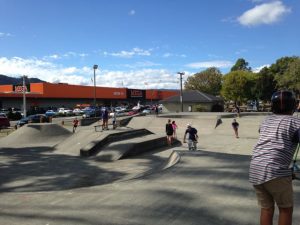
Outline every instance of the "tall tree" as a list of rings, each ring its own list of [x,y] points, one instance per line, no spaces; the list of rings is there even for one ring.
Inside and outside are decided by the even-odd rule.
[[[234,71],[239,71],[237,70],[246,71],[251,71],[251,67],[248,67],[248,63],[249,64],[245,59],[241,58],[239,58],[236,62],[234,66],[231,68],[231,72]]]
[[[272,70],[275,74],[275,79],[277,82],[277,87],[281,89],[289,89],[295,91],[298,95],[300,91],[300,57],[284,57],[276,61],[276,63],[271,66]]]
[[[270,66],[270,70],[274,75],[279,76],[283,75],[287,70],[289,66],[290,63],[294,61],[298,58],[300,57],[283,57],[277,60],[276,61],[275,63]]]
[[[197,90],[210,94],[214,95],[218,95],[220,94],[222,78],[222,74],[221,74],[220,70],[214,67],[211,67],[201,72],[197,73],[192,76],[188,77],[188,78],[184,85],[184,88],[188,90]]]
[[[272,94],[276,91],[276,87],[277,83],[275,79],[274,80],[274,75],[271,70],[267,67],[263,67],[265,68],[261,69],[257,76],[254,88],[254,92],[257,100],[270,101]]]
[[[254,99],[255,97],[254,98],[253,88],[255,84],[255,76],[256,75],[251,72],[238,70],[240,71],[234,71],[227,74],[223,77],[223,81],[221,93],[224,98],[228,100],[232,100],[236,102],[242,102],[250,99]]]

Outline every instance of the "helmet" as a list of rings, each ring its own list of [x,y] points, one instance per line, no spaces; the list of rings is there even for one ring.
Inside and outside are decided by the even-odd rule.
[[[191,124],[187,124],[187,128],[190,128],[191,126]]]
[[[281,114],[293,112],[296,108],[296,99],[294,93],[291,91],[283,90],[285,91],[278,91],[273,94],[271,100],[271,108],[273,113],[277,114]]]

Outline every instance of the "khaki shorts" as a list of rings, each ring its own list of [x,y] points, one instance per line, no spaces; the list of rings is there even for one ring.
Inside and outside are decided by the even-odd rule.
[[[259,185],[254,185],[254,189],[255,189],[258,202],[258,203],[261,207],[262,208],[269,208],[274,207],[274,203],[276,202],[277,206],[281,208],[286,208],[293,207],[293,196],[292,177],[280,177]]]

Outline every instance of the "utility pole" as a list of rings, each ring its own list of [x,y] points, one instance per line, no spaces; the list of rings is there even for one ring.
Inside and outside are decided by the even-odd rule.
[[[183,99],[182,84],[182,76],[186,73],[182,72],[181,72],[176,73],[180,75],[180,98],[181,108],[181,112],[183,112]]]
[[[27,89],[25,81],[25,79],[28,77],[24,75],[22,76],[23,80],[23,88],[22,86],[23,94],[23,116],[24,118],[27,116],[26,107],[27,109],[26,104],[26,93]]]
[[[94,65],[93,67],[94,71],[94,107],[96,107],[96,71],[98,67],[98,65]]]

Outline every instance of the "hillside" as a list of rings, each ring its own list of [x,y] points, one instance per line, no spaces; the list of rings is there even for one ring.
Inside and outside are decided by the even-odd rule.
[[[11,84],[15,85],[22,84],[22,79],[21,77],[15,78],[17,77],[11,77],[3,75],[0,74],[0,85],[4,85]],[[26,83],[37,83],[46,82],[37,78],[28,78],[26,81]]]

